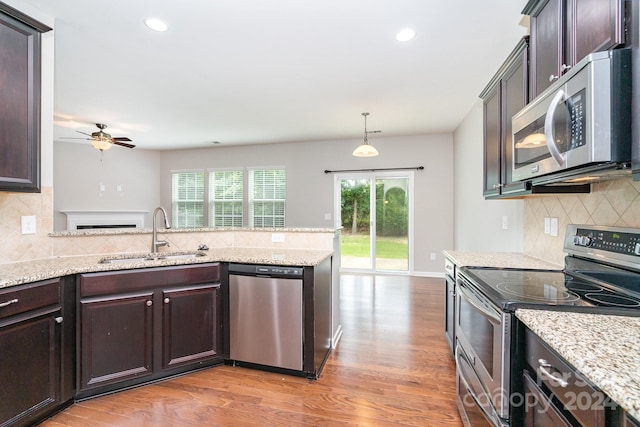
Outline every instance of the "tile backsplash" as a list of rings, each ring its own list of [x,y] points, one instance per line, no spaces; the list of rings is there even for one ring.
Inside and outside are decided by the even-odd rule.
[[[630,177],[592,184],[591,194],[571,194],[536,196],[524,199],[524,223],[523,248],[524,252],[541,259],[559,264],[564,264],[563,242],[566,225],[571,223],[580,224],[605,225],[640,228],[640,183]],[[544,233],[544,217],[553,217],[558,218],[558,236],[552,236]]]
[[[53,187],[43,187],[40,193],[24,193],[0,192],[0,263],[5,263],[44,258],[51,256],[51,244],[48,235],[53,230]],[[21,234],[21,216],[36,216],[36,234]]]

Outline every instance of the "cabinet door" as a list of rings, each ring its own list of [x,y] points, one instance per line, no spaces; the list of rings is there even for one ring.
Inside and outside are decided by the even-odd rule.
[[[29,425],[57,405],[60,399],[60,355],[61,349],[60,326],[56,321],[61,311],[17,321],[0,321],[0,391],[0,425]]]
[[[500,170],[500,137],[501,133],[500,126],[500,102],[499,85],[496,85],[494,89],[484,98],[484,173],[483,194],[485,197],[500,194],[500,185],[501,181]]]
[[[566,37],[571,39],[571,55],[569,59],[572,65],[593,52],[607,50],[624,43],[624,27],[623,23],[624,9],[624,0],[572,0],[571,9],[570,32]]]
[[[162,294],[162,317],[163,321],[162,350],[162,369],[168,369],[178,366],[197,362],[215,357],[218,353],[222,336],[219,330],[221,311],[221,301],[218,284],[209,284],[191,287],[164,290]]]
[[[142,294],[89,298],[81,300],[81,318],[79,325],[81,332],[81,371],[80,388],[86,389],[149,375],[152,373],[153,332],[153,293],[143,293]]]
[[[531,46],[532,58],[530,70],[531,98],[533,99],[547,88],[558,78],[560,71],[560,64],[564,63],[563,53],[564,49],[564,37],[563,39],[565,16],[565,0],[549,0],[536,15],[531,17]]]
[[[527,66],[528,56],[528,52],[525,45],[522,50],[515,58],[512,64],[506,71],[501,81],[502,121],[501,154],[501,168],[502,172],[501,177],[501,194],[507,194],[511,191],[518,191],[524,189],[524,183],[520,182],[514,183],[512,181],[513,141],[512,134],[512,117],[525,107],[528,101]]]

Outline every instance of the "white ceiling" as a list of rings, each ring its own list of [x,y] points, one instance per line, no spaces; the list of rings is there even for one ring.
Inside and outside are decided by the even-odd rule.
[[[55,17],[55,140],[97,130],[93,123],[106,123],[112,136],[129,136],[139,149],[163,149],[213,146],[212,140],[227,145],[361,138],[363,130],[362,112],[369,112],[368,129],[383,131],[382,136],[452,132],[477,100],[480,92],[527,29],[519,24],[526,0],[273,0],[23,0],[30,6]],[[170,30],[161,34],[145,27],[143,20],[151,15],[167,21]],[[416,39],[402,44],[393,37],[403,27],[412,27],[417,33]]]

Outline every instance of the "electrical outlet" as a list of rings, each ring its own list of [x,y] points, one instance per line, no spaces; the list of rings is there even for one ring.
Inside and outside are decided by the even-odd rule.
[[[104,192],[106,190],[106,186],[104,184],[100,184],[99,186],[99,190],[100,192]]]
[[[544,234],[550,234],[551,226],[551,222],[549,217],[545,217],[544,220]]]
[[[116,187],[116,191],[118,192],[122,192],[123,187],[122,184],[118,184]]]
[[[324,220],[331,220],[331,214],[329,213],[325,213],[324,216]]]
[[[436,259],[436,253],[431,253],[430,258],[431,261],[435,261]]]
[[[508,228],[508,216],[504,215],[503,217],[502,215],[502,228],[503,230],[507,230]]]
[[[550,235],[553,236],[558,236],[558,218],[556,217],[552,217],[550,220]]]
[[[21,219],[21,232],[23,235],[26,234],[35,234],[36,232],[36,217],[34,216],[22,216]]]
[[[272,242],[277,243],[283,243],[285,239],[285,238],[283,233],[272,233]]]

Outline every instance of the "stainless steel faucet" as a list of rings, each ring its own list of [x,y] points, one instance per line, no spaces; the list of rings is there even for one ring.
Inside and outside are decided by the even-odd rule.
[[[159,246],[169,246],[169,243],[165,240],[157,240],[157,213],[162,212],[164,220],[164,224],[166,229],[170,229],[171,227],[165,209],[162,207],[158,207],[154,210],[153,217],[153,224],[152,241],[151,252],[156,253]]]

